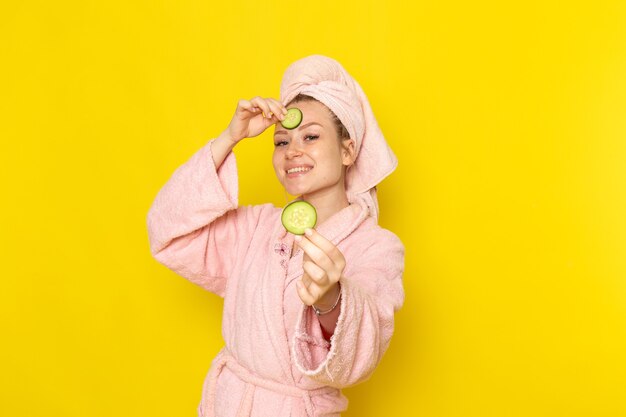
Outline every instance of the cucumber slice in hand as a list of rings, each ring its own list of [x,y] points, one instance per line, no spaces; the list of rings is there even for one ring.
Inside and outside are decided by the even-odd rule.
[[[288,204],[282,211],[281,220],[283,225],[287,231],[297,235],[303,235],[306,228],[312,228],[316,225],[317,215],[315,208],[309,202],[298,200]]]
[[[297,127],[301,122],[303,118],[302,112],[297,108],[291,108],[287,110],[287,114],[285,116],[285,120],[281,121],[281,125],[287,129],[293,129]]]

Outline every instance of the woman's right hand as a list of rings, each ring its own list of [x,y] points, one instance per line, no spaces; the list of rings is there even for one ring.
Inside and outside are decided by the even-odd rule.
[[[227,129],[227,132],[232,141],[236,143],[245,138],[254,137],[260,134],[270,126],[280,121],[284,120],[287,109],[280,101],[272,98],[263,98],[258,96],[248,100],[243,99],[239,100],[235,113]]]

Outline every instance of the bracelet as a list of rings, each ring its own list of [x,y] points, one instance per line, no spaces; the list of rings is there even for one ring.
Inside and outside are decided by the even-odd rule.
[[[337,283],[339,287],[339,292],[338,296],[336,300],[331,308],[325,311],[322,311],[318,309],[315,305],[312,305],[313,310],[314,310],[316,315],[318,316],[329,313],[329,312],[333,311],[339,302],[339,301],[341,297],[341,286],[339,282],[339,280]]]

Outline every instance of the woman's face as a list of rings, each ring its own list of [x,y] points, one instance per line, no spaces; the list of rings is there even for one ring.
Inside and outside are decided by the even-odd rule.
[[[314,192],[323,195],[341,192],[345,196],[344,167],[352,163],[352,140],[343,142],[350,145],[348,149],[342,145],[339,139],[328,108],[317,101],[304,101],[287,106],[287,108],[297,107],[302,111],[303,119],[301,123],[297,128],[290,130],[284,128],[279,123],[275,124],[273,163],[277,178],[289,194],[311,196]]]

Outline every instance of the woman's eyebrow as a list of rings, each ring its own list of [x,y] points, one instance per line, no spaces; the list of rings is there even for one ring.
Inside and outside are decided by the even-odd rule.
[[[305,128],[312,125],[317,125],[321,127],[323,127],[322,125],[316,122],[310,122],[308,123],[300,126],[296,129],[299,130]],[[275,131],[274,136],[278,135],[279,134],[285,134],[288,132],[285,130],[277,130],[279,131]]]

